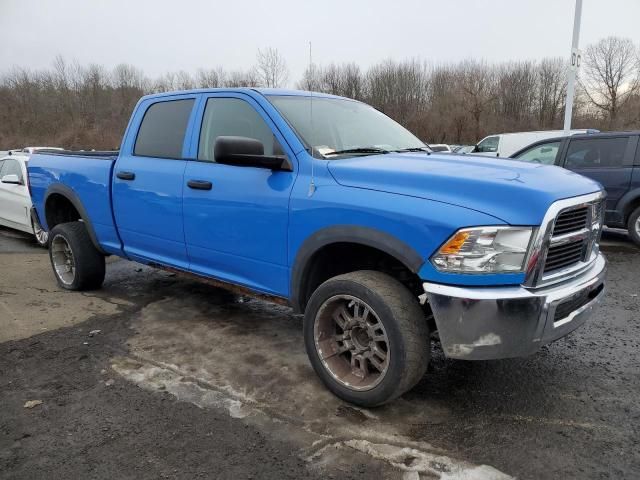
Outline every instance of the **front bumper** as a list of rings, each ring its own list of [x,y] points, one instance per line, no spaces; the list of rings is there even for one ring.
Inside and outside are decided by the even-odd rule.
[[[520,286],[479,288],[469,287],[459,287],[430,283],[423,284],[427,299],[432,309],[444,352],[447,357],[470,360],[483,360],[525,356],[536,352],[543,345],[561,338],[580,326],[591,316],[595,306],[600,302],[604,291],[604,281],[607,268],[605,259],[600,253],[591,267],[574,278],[552,286],[534,289]]]

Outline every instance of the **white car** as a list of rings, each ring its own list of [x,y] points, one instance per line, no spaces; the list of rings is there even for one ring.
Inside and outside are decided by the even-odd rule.
[[[33,234],[39,245],[46,247],[48,243],[48,232],[44,231],[36,218],[31,212],[32,204],[28,184],[27,167],[29,156],[22,154],[13,154],[0,158],[0,225]]]
[[[489,156],[508,157],[525,147],[538,141],[563,136],[565,135],[563,130],[549,130],[545,131],[536,131],[507,133],[488,136],[481,140],[470,153],[478,155]],[[600,131],[591,129],[583,130],[571,130],[569,135],[592,133],[597,133]]]

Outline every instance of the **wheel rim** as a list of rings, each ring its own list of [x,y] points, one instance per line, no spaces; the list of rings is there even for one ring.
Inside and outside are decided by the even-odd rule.
[[[325,368],[338,383],[352,390],[363,391],[372,389],[382,381],[388,369],[390,356],[388,337],[384,326],[373,309],[363,301],[355,297],[347,295],[338,295],[330,298],[322,304],[316,316],[314,326],[314,340],[316,351]]]
[[[52,261],[56,274],[62,283],[69,285],[75,280],[75,262],[72,250],[64,237],[58,235],[52,239],[50,248]]]
[[[636,220],[635,225],[635,231],[639,238],[640,236],[640,218],[639,216]]]
[[[48,232],[43,229],[40,225],[35,222],[33,222],[33,228],[34,234],[38,243],[41,245],[46,245],[46,244],[48,240]]]

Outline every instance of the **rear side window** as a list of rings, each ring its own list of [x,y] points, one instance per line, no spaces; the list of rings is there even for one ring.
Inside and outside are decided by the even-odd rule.
[[[207,102],[202,123],[199,142],[198,160],[215,161],[214,152],[215,140],[220,136],[236,136],[252,138],[263,143],[265,155],[273,155],[275,138],[271,129],[253,107],[245,101],[237,98],[210,98]]]
[[[567,154],[565,165],[566,168],[578,169],[597,168],[609,168],[622,167],[628,142],[628,137],[620,137],[616,138],[600,138],[571,140]]]
[[[536,146],[529,149],[515,157],[516,159],[529,162],[550,165],[554,165],[560,146],[560,141],[555,142],[551,142]]]
[[[134,149],[134,155],[165,158],[182,158],[182,153],[185,133],[194,101],[193,99],[185,99],[160,102],[152,104],[147,110],[139,129]]]

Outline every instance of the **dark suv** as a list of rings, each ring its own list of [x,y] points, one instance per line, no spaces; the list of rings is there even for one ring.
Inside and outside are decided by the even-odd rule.
[[[627,229],[632,240],[640,247],[640,151],[639,142],[640,132],[612,132],[606,133],[575,135],[543,140],[528,146],[513,154],[510,158],[543,164],[560,166],[600,182],[607,191],[605,226]]]

